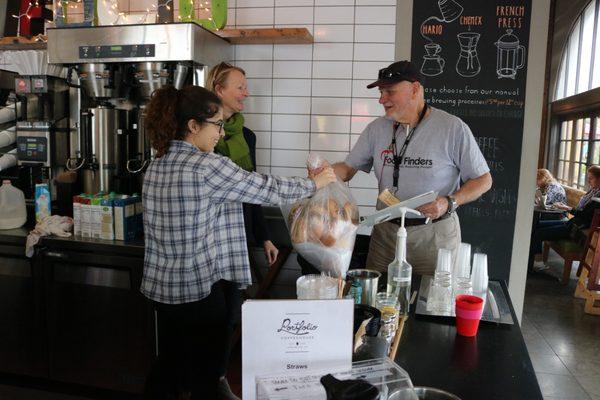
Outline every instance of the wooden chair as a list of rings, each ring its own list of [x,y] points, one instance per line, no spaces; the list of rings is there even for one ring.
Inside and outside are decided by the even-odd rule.
[[[569,281],[572,268],[573,262],[577,261],[581,261],[585,252],[585,245],[581,239],[577,240],[569,239],[563,239],[555,241],[545,241],[543,245],[543,252],[542,258],[544,262],[547,262],[550,249],[554,250],[560,257],[564,259],[564,263],[562,277],[560,280],[561,284],[566,285]],[[590,235],[586,233],[586,238]]]
[[[598,280],[599,276],[598,271],[600,267],[600,210],[597,210],[594,215],[594,218],[592,222],[590,239],[587,245],[585,259],[581,261],[579,269],[580,275],[575,291],[574,296],[585,300],[584,311],[589,314],[600,315],[600,305],[596,306],[596,301],[600,301],[600,283]]]

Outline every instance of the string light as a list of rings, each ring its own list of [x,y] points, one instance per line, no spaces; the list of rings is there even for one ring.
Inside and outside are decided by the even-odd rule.
[[[25,13],[17,15],[13,14],[12,17],[17,19],[18,23],[17,24],[17,37],[19,37],[20,36],[21,20],[22,17],[26,17],[29,21],[31,18],[30,14],[29,16],[29,11],[34,7],[38,7],[39,5],[37,0],[36,0],[34,6],[34,3],[30,1],[26,10]]]

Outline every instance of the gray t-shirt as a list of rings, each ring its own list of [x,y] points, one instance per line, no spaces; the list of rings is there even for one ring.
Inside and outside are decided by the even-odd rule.
[[[439,109],[430,107],[431,111],[417,127],[407,148],[399,169],[398,188],[393,188],[393,153],[391,148],[393,121],[386,117],[381,117],[368,124],[345,161],[351,167],[369,173],[372,167],[379,182],[379,192],[387,188],[400,199],[404,200],[429,191],[437,191],[440,196],[450,195],[459,189],[461,183],[489,172],[489,168],[468,126],[459,118]],[[401,125],[396,132],[396,152],[400,151],[406,139],[406,127]]]

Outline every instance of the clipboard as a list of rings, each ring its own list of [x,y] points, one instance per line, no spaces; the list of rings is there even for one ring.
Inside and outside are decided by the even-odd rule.
[[[397,218],[401,217],[401,208],[408,208],[415,209],[425,204],[432,202],[438,197],[438,193],[434,191],[430,191],[403,201],[392,206],[385,208],[365,217],[361,216],[359,219],[359,225],[368,227]]]

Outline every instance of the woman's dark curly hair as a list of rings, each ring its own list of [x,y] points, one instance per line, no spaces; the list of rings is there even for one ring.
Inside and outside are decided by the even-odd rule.
[[[221,100],[212,92],[202,87],[196,86],[186,86],[179,90],[171,86],[165,86],[154,92],[146,108],[146,131],[149,136],[152,146],[156,151],[156,157],[160,157],[165,154],[168,149],[170,140],[184,140],[189,132],[187,124],[189,120],[194,120],[198,123],[202,123],[216,114],[221,106]]]

